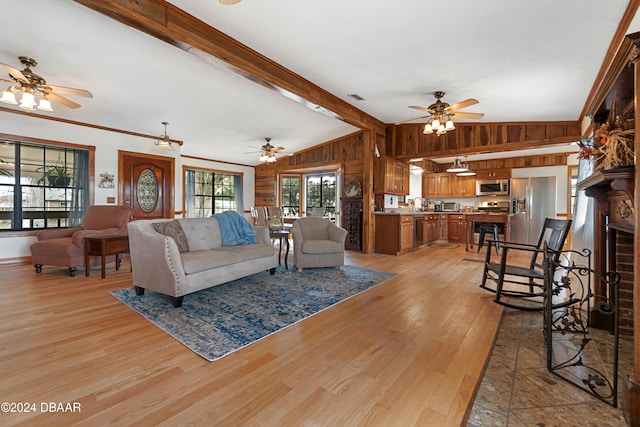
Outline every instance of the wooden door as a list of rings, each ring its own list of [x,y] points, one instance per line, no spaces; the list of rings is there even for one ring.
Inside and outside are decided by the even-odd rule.
[[[174,189],[174,168],[175,158],[138,153],[119,151],[119,196],[123,205],[130,206],[133,211],[133,219],[143,219],[170,218],[174,217],[173,205]]]

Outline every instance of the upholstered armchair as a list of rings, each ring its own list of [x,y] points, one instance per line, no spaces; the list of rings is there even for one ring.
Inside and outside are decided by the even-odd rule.
[[[327,219],[318,217],[304,217],[295,221],[292,226],[292,234],[294,246],[294,263],[298,271],[302,271],[303,268],[326,267],[337,267],[341,269],[344,265],[344,249],[347,230],[339,227]]]
[[[129,206],[90,206],[86,213],[81,227],[62,229],[48,229],[42,230],[37,234],[38,241],[32,244],[30,248],[33,263],[37,273],[41,273],[43,265],[54,265],[68,268],[70,276],[74,277],[77,267],[85,264],[85,244],[84,237],[101,236],[128,235],[127,225],[133,212]],[[101,261],[99,257],[91,257],[91,265],[99,265]],[[108,261],[114,260],[116,256],[111,256]]]

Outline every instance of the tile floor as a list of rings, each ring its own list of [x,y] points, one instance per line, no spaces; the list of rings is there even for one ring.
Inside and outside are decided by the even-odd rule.
[[[626,426],[619,400],[617,408],[613,408],[547,371],[542,328],[542,314],[505,309],[500,330],[488,365],[466,427],[493,426],[596,426],[600,427],[613,426]],[[632,337],[620,336],[619,378],[632,372]],[[602,332],[603,340],[608,340],[609,334]],[[619,380],[619,396],[623,380]],[[606,353],[601,359],[606,360]]]

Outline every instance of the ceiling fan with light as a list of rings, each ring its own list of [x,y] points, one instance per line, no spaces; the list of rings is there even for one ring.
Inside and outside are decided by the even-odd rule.
[[[1,78],[0,81],[11,83],[2,93],[0,101],[9,104],[19,104],[15,94],[20,95],[20,102],[19,106],[29,112],[37,108],[44,111],[53,111],[50,100],[56,102],[70,108],[80,108],[79,104],[61,95],[61,94],[91,98],[93,97],[89,91],[85,90],[47,84],[45,79],[31,70],[31,68],[37,66],[37,60],[20,55],[19,60],[25,67],[22,71],[12,66],[0,62],[0,67],[4,68],[9,74],[10,80]]]
[[[467,119],[480,119],[485,115],[481,113],[461,112],[459,110],[479,103],[478,100],[470,98],[452,105],[440,100],[446,93],[442,91],[437,91],[433,93],[437,101],[427,107],[415,106],[408,107],[429,113],[428,115],[418,117],[401,122],[396,124],[401,124],[416,120],[427,118],[432,119],[427,123],[423,132],[425,134],[430,134],[435,132],[438,136],[455,129],[452,119],[453,117]]]
[[[261,153],[259,160],[267,163],[276,161],[278,155],[291,155],[289,154],[283,154],[279,152],[286,150],[285,148],[280,146],[274,146],[270,144],[271,138],[269,137],[265,138],[266,143],[261,147],[254,147],[250,146],[250,148],[254,148],[260,151],[255,151],[244,153],[246,154],[257,153]]]

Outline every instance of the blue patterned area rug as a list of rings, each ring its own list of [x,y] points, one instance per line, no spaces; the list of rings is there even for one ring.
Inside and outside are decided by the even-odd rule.
[[[109,291],[112,295],[198,354],[208,360],[213,361],[340,302],[364,291],[394,276],[394,274],[346,265],[342,271],[334,268],[319,268],[300,271],[280,269],[272,276],[266,271],[184,296],[182,308],[174,308],[168,296],[148,291],[142,296],[137,296],[132,288]]]

